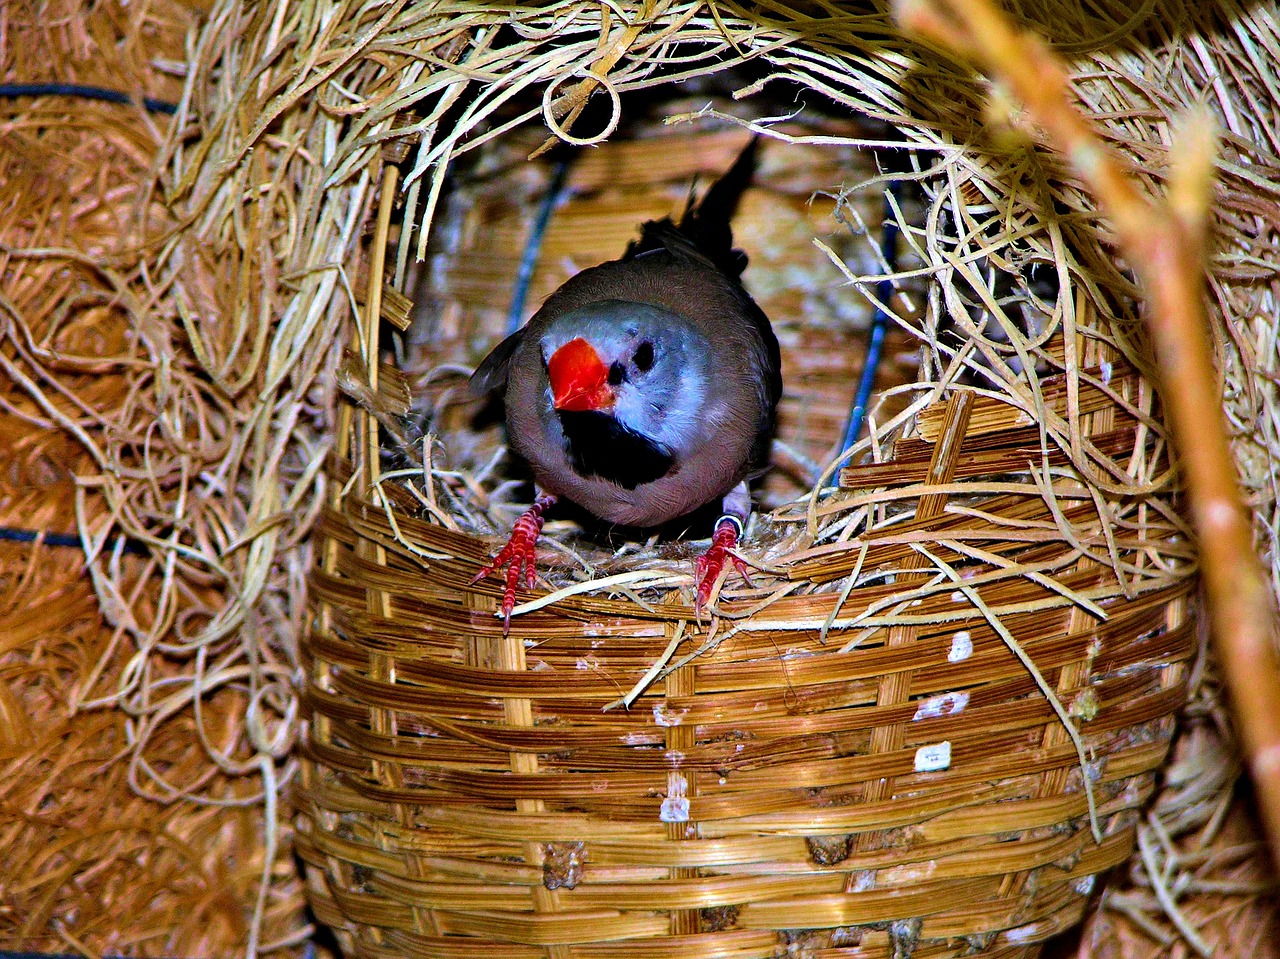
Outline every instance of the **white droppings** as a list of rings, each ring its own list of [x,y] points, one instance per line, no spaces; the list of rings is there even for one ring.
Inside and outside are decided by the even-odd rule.
[[[726,785],[727,779],[722,776],[718,778],[718,785]]]
[[[955,603],[964,602],[966,598],[964,592],[957,590],[950,593],[950,600]]]
[[[531,639],[524,639],[523,642],[523,646],[527,649],[535,647],[537,644],[537,640]]]
[[[679,766],[685,760],[686,756],[682,751],[676,750],[668,750],[665,754],[666,760],[673,765]]]
[[[744,743],[736,743],[735,746],[735,752],[742,752],[744,749]]]
[[[927,880],[937,871],[937,860],[928,860],[918,863],[904,865],[893,869],[892,874],[895,883],[921,882]]]
[[[663,800],[660,807],[660,820],[667,823],[686,822],[689,818],[689,802],[686,796],[688,784],[686,778],[681,773],[670,773],[668,779],[668,795]]]
[[[631,746],[646,745],[651,742],[649,735],[641,733],[627,733],[622,738],[623,745]]]
[[[928,772],[946,770],[951,764],[951,744],[949,740],[921,747],[916,751],[914,764],[915,772]]]
[[[670,727],[679,726],[689,709],[671,709],[664,703],[658,703],[653,706],[653,716],[655,724],[662,727]]]
[[[967,659],[973,654],[973,646],[971,633],[965,629],[954,633],[951,647],[947,657],[949,662],[956,663]]]
[[[577,658],[575,662],[575,668],[579,670],[593,670],[599,667],[599,661],[592,653],[587,656]]]
[[[591,641],[590,645],[592,649],[596,649],[604,645],[605,641],[604,639],[595,639]]]
[[[1007,941],[1012,944],[1020,944],[1028,941],[1041,934],[1039,926],[1035,923],[1031,923],[1017,928],[1006,930],[1004,934]]]
[[[1069,715],[1088,722],[1096,718],[1100,709],[1100,703],[1096,691],[1092,688],[1087,688],[1080,691],[1074,696],[1068,709]]]
[[[1078,880],[1074,887],[1075,891],[1080,895],[1087,896],[1092,892],[1095,885],[1096,876],[1092,875],[1088,875]]]
[[[853,892],[862,892],[869,891],[875,888],[876,882],[876,872],[873,870],[863,870],[858,872],[854,879]]]
[[[943,716],[955,715],[962,712],[967,705],[969,698],[969,693],[964,691],[958,691],[934,696],[922,702],[919,706],[912,721]]]
[[[1111,381],[1113,370],[1113,366],[1111,362],[1106,360],[1100,360],[1101,380],[1104,385],[1109,385]]]

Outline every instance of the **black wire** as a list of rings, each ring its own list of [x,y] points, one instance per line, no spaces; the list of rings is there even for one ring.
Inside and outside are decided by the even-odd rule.
[[[46,545],[80,549],[83,544],[81,538],[74,534],[44,532],[0,525],[0,540],[27,543],[33,543],[38,540]],[[149,555],[149,549],[140,541],[128,538],[123,538],[123,552],[138,555]],[[0,951],[0,959],[4,957],[4,953]]]
[[[70,96],[122,104],[131,104],[135,102],[133,97],[121,91],[80,84],[62,83],[14,83],[0,85],[0,97],[6,98],[52,96]],[[171,115],[177,112],[177,104],[149,97],[142,97],[142,104],[149,112]]]
[[[541,245],[553,213],[565,192],[567,177],[575,152],[566,151],[554,168],[553,175],[537,213],[525,246],[514,285],[508,315],[507,334],[513,333],[519,328],[523,319],[524,308],[532,278],[540,253]]]
[[[861,434],[866,412],[874,385],[875,376],[881,360],[889,316],[881,305],[877,304],[870,331],[867,354],[844,436],[842,450],[846,450],[854,444]],[[881,252],[887,274],[896,271],[899,230],[893,201],[900,197],[900,181],[894,180],[885,195],[885,206],[881,240]],[[878,281],[876,298],[879,304],[886,304],[893,295],[893,282],[887,278]]]

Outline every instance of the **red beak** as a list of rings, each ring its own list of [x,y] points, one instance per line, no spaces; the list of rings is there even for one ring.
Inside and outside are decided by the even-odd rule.
[[[594,411],[610,409],[615,399],[613,391],[607,383],[608,370],[596,351],[585,339],[577,337],[564,344],[549,359],[547,368],[553,395],[553,402],[556,410],[577,411]]]

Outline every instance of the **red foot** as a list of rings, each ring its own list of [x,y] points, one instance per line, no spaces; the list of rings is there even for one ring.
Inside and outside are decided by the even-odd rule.
[[[737,543],[741,526],[736,519],[726,516],[718,521],[712,540],[712,544],[705,554],[697,558],[695,565],[695,577],[697,581],[697,589],[695,601],[695,613],[699,614],[709,599],[715,584],[723,568],[726,557],[730,559],[735,567],[750,586],[751,582],[747,566],[741,558],[729,552]]]
[[[543,512],[556,501],[556,497],[544,495],[537,498],[532,506],[516,522],[508,542],[492,560],[490,564],[481,569],[471,582],[478,582],[499,568],[506,567],[505,586],[501,608],[504,636],[509,630],[511,613],[514,606],[516,589],[523,568],[526,588],[531,589],[535,583],[535,547],[544,523]]]

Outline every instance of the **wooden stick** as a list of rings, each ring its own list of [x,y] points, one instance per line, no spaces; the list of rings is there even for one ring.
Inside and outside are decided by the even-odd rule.
[[[365,338],[363,348],[371,394],[376,396],[379,387],[380,361],[379,337],[385,276],[386,251],[399,171],[395,164],[388,162],[384,167],[376,230],[371,252],[368,290],[366,296]],[[377,418],[370,414],[364,414],[364,463],[368,490],[376,503],[382,502],[379,486],[380,460],[380,443]]]
[[[1200,543],[1204,581],[1216,649],[1224,671],[1245,755],[1256,784],[1260,811],[1268,832],[1273,859],[1280,865],[1280,667],[1277,662],[1274,608],[1261,563],[1253,549],[1249,513],[1245,508],[1226,431],[1204,301],[1203,248],[1210,194],[1213,148],[1210,121],[1203,115],[1187,124],[1173,160],[1168,200],[1153,200],[1140,189],[1130,166],[1105,144],[1072,101],[1065,69],[1040,39],[1018,29],[987,0],[897,0],[897,14],[905,28],[970,56],[1022,102],[1049,142],[1066,157],[1089,186],[1114,227],[1123,250],[1147,291],[1146,323],[1152,337],[1162,389]]]

